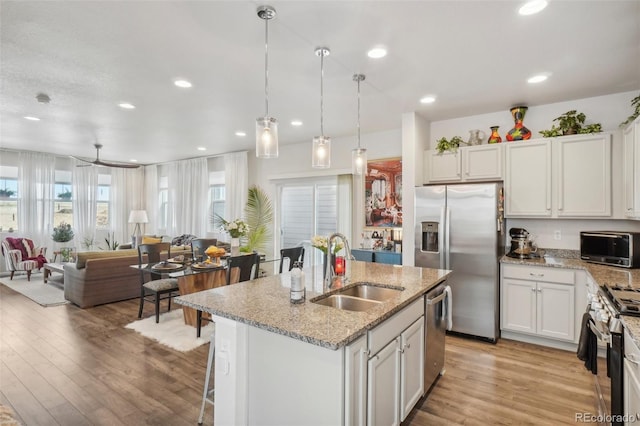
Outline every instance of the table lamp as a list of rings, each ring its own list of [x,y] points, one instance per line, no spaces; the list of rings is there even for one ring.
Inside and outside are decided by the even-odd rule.
[[[131,210],[128,222],[131,223],[135,223],[135,225],[132,236],[132,247],[135,248],[141,243],[142,239],[142,235],[140,225],[141,223],[148,224],[148,218],[146,210]]]

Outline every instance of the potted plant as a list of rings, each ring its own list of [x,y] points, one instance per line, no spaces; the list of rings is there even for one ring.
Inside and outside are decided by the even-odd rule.
[[[63,221],[58,226],[53,228],[52,239],[56,242],[66,242],[71,241],[74,237],[74,233],[71,227],[71,225]]]
[[[571,110],[552,120],[558,123],[558,128],[554,123],[550,130],[543,130],[538,133],[545,137],[555,137],[565,135],[597,133],[602,131],[600,123],[591,124],[583,127],[587,116],[583,113],[579,113],[575,110]]]
[[[620,124],[620,127],[623,127],[628,124],[635,120],[639,115],[640,117],[640,95],[639,95],[632,99],[631,104],[635,109],[634,113],[628,117],[625,121]]]
[[[460,136],[455,136],[448,140],[444,137],[436,141],[437,143],[436,149],[439,155],[447,151],[456,152],[461,144],[466,144]]]

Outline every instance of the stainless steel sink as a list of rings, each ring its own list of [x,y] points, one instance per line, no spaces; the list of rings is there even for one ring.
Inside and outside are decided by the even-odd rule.
[[[356,311],[365,311],[383,303],[381,301],[371,300],[340,294],[336,294],[313,301],[313,303],[345,310]]]
[[[338,292],[338,294],[351,296],[369,300],[380,301],[385,301],[395,297],[404,289],[401,287],[392,287],[394,288],[384,287],[370,283],[357,283],[356,285],[345,289]]]

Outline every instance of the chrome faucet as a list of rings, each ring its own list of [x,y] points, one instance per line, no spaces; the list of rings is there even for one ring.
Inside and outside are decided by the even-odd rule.
[[[355,259],[351,253],[350,248],[347,237],[340,233],[334,233],[328,238],[327,243],[327,251],[329,260],[325,266],[325,269],[323,285],[326,290],[332,288],[334,281],[336,277],[335,272],[332,266],[331,257],[331,253],[333,253],[332,247],[332,243],[335,238],[340,238],[344,245],[346,252],[346,259],[351,260]]]

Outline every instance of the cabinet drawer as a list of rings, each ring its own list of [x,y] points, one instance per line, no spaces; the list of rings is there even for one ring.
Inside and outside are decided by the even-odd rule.
[[[546,267],[536,267],[502,264],[502,271],[503,277],[535,281],[554,282],[558,283],[571,284],[575,284],[575,270],[569,269]]]
[[[421,316],[424,315],[424,296],[423,296],[384,322],[368,332],[368,341],[370,356],[374,355],[379,351],[387,344],[398,336]]]
[[[640,378],[640,349],[635,343],[632,339],[628,331],[625,328],[624,333],[624,355],[628,362],[626,364],[633,372],[635,376]]]

